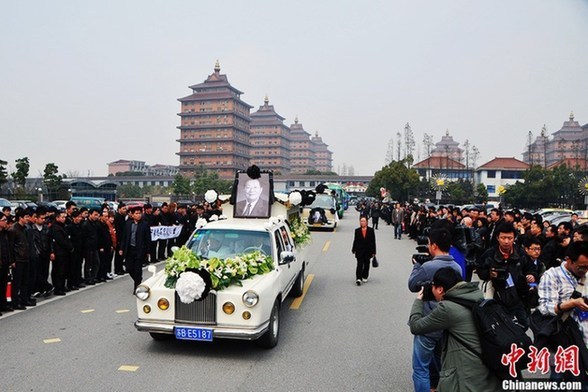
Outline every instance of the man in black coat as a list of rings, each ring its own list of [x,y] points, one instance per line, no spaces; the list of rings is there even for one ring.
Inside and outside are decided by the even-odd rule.
[[[123,237],[120,249],[119,254],[125,258],[126,271],[130,274],[134,282],[133,294],[136,287],[142,282],[142,265],[147,259],[149,252],[149,248],[151,240],[151,231],[148,223],[142,219],[142,207],[135,207],[130,210],[130,218],[126,223]]]
[[[120,245],[122,241],[125,226],[127,218],[127,208],[124,203],[120,202],[118,205],[117,211],[114,218],[114,227],[116,236],[117,248],[114,259],[114,273],[117,275],[124,275],[125,273],[123,266],[123,258],[120,254]]]
[[[61,212],[56,216],[55,221],[51,228],[51,255],[52,265],[51,278],[55,288],[54,295],[66,295],[66,287],[65,283],[66,279],[66,272],[68,268],[74,248],[70,237],[65,228],[66,216],[66,212]],[[67,283],[71,286],[71,281]]]
[[[9,258],[11,266],[13,270],[13,283],[12,287],[13,293],[13,308],[17,310],[24,310],[28,306],[33,306],[37,305],[29,298],[29,287],[28,283],[29,265],[29,247],[27,238],[25,232],[26,225],[30,216],[22,209],[14,213],[16,221],[8,231]]]
[[[376,255],[376,242],[374,229],[367,226],[367,217],[360,217],[360,228],[355,229],[353,245],[352,246],[352,252],[355,256],[357,260],[356,275],[356,283],[359,287],[363,283],[367,282],[369,274],[370,262],[371,258]]]
[[[84,267],[84,277],[86,284],[92,285],[96,284],[98,271],[100,263],[99,254],[99,232],[98,221],[100,214],[99,209],[92,209],[87,220],[82,223],[82,233],[84,253],[85,262]]]

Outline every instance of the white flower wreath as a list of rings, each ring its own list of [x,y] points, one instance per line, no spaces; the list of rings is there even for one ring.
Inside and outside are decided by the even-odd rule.
[[[176,291],[182,303],[189,304],[196,300],[200,299],[206,287],[205,283],[201,276],[191,271],[187,271],[180,274],[180,276],[176,283]]]
[[[299,205],[302,201],[302,196],[300,192],[293,192],[289,194],[289,200],[291,204],[295,206]]]
[[[205,199],[208,203],[212,203],[216,201],[218,197],[218,193],[214,190],[208,190],[205,194]]]

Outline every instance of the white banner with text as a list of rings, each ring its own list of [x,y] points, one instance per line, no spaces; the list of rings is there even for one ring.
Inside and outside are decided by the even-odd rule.
[[[183,225],[174,225],[172,226],[157,226],[151,227],[151,239],[152,241],[169,239],[176,238],[180,235]]]

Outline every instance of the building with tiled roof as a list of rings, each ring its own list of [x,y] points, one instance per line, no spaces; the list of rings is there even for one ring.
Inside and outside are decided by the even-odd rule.
[[[547,167],[548,170],[564,165],[573,170],[588,171],[588,160],[583,158],[565,158],[561,160],[552,164]]]
[[[540,135],[531,144],[527,146],[527,150],[523,154],[523,161],[530,164],[537,164],[545,167],[549,167],[558,162],[568,159],[588,159],[588,124],[582,126],[576,121],[573,112],[569,115],[569,120],[564,122],[561,128],[552,134],[552,139],[549,138],[544,127]]]
[[[216,171],[223,178],[232,178],[236,170],[244,170],[250,165],[251,153],[250,128],[250,111],[253,107],[241,100],[241,92],[230,84],[226,75],[220,73],[220,66],[217,60],[213,73],[202,83],[190,86],[193,91],[191,95],[178,99],[181,104],[181,112],[177,114],[181,117],[180,134],[180,150],[177,154],[180,158],[180,173],[188,176],[193,174],[198,167]]]
[[[313,148],[314,146],[311,140],[311,134],[304,129],[303,125],[299,122],[298,117],[296,117],[294,123],[290,125],[291,145],[291,152],[290,156],[291,160],[291,173],[296,174],[303,174],[310,170],[314,170],[316,166],[315,152]]]
[[[251,163],[265,169],[273,170],[275,172],[285,174],[289,173],[291,168],[291,137],[290,130],[283,122],[285,118],[281,116],[275,111],[274,106],[269,104],[269,100],[266,95],[263,105],[259,107],[258,111],[251,114],[251,120],[250,127],[251,133],[250,137],[251,145]]]
[[[440,141],[435,144],[435,148],[431,149],[430,155],[434,157],[446,157],[459,162],[463,162],[463,154],[464,150],[459,147],[459,143],[453,140],[453,137],[449,135],[449,130],[446,130],[446,134],[442,137],[441,141]]]
[[[323,142],[322,137],[319,136],[318,132],[315,132],[315,136],[311,137],[311,148],[315,154],[315,158],[316,170],[323,172],[331,172],[332,170],[333,163],[332,153],[329,149],[327,144]]]
[[[469,180],[473,179],[473,172],[471,169],[467,169],[463,163],[445,156],[431,156],[421,161],[416,163],[412,167],[418,171],[420,177],[428,180],[429,179],[434,176],[442,177],[451,180],[456,180],[460,179]]]
[[[529,169],[530,165],[513,157],[497,157],[476,168],[476,183],[485,184],[490,200],[498,200],[500,197],[500,191],[507,185],[515,184],[517,181],[524,182],[523,176],[525,171]]]

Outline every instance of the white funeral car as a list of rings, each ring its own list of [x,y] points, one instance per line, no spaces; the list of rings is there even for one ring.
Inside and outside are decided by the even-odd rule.
[[[254,340],[262,347],[271,348],[278,343],[280,324],[280,308],[287,295],[299,296],[303,295],[305,266],[303,255],[293,242],[288,224],[284,221],[264,219],[229,219],[210,222],[195,231],[186,245],[202,260],[225,259],[253,252],[271,256],[273,267],[267,273],[255,275],[220,290],[211,290],[205,298],[188,304],[183,302],[176,291],[165,286],[167,276],[164,270],[155,273],[155,266],[149,267],[153,275],[144,281],[136,290],[138,314],[138,319],[135,324],[136,330],[149,332],[155,340],[175,337],[184,340],[212,341],[219,338]]]

